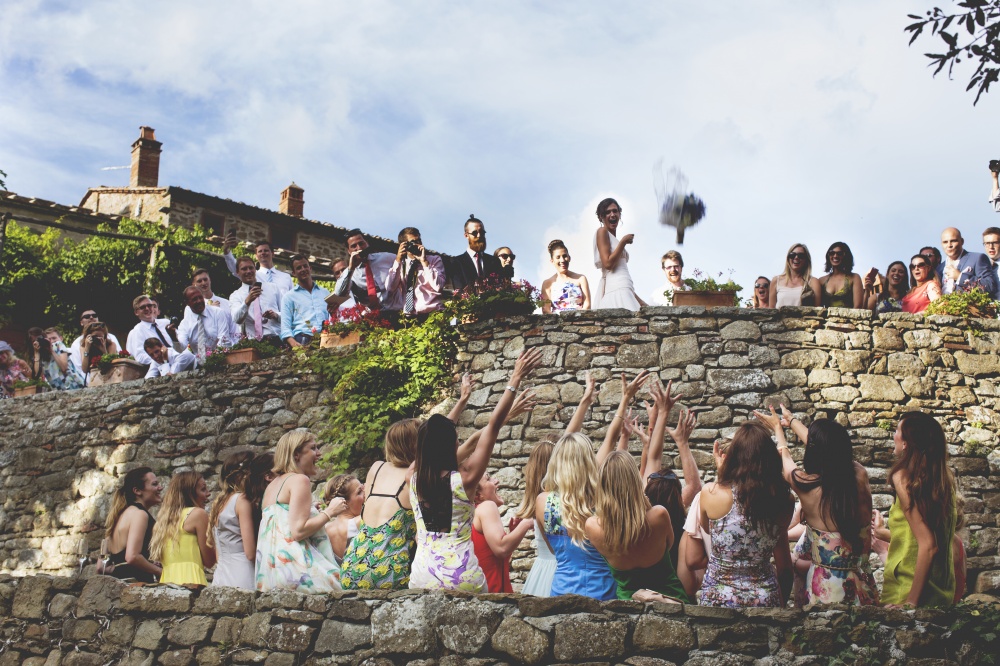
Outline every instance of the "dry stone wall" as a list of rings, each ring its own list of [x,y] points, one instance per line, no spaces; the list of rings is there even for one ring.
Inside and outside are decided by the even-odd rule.
[[[310,596],[288,592],[256,593],[233,588],[209,587],[199,591],[173,586],[130,586],[104,575],[82,580],[41,575],[21,578],[0,577],[0,666],[153,666],[256,664],[275,666],[352,664],[362,666],[434,666],[577,663],[643,666],[775,665],[843,663],[846,654],[868,663],[944,666],[966,663],[976,650],[948,632],[955,615],[936,610],[903,611],[868,607],[853,611],[835,605],[804,612],[787,609],[730,609],[617,601],[600,603],[577,595],[552,598],[431,592],[350,592]]]
[[[456,370],[470,370],[478,383],[461,424],[464,435],[483,425],[506,383],[515,359],[525,346],[541,346],[546,363],[531,382],[541,403],[532,414],[503,428],[490,468],[512,508],[522,500],[522,468],[533,445],[543,436],[560,434],[582,396],[587,368],[598,381],[598,396],[584,426],[595,441],[601,439],[621,396],[617,374],[651,367],[684,394],[683,403],[699,414],[692,442],[704,478],[714,476],[710,450],[715,439],[729,433],[756,408],[782,400],[805,419],[832,417],[847,426],[854,437],[856,458],[869,470],[877,507],[886,511],[891,501],[885,473],[892,460],[892,421],[903,411],[923,408],[943,422],[966,506],[970,590],[995,594],[1000,587],[997,511],[1000,506],[1000,454],[997,448],[1000,322],[898,314],[877,318],[855,310],[802,308],[758,311],[730,308],[647,308],[637,314],[616,310],[524,317],[463,327]],[[97,549],[111,491],[125,470],[143,463],[163,474],[193,468],[212,478],[224,456],[241,447],[263,452],[291,427],[319,425],[327,413],[326,394],[317,377],[292,369],[284,358],[214,374],[190,373],[174,377],[0,402],[0,570],[17,573],[68,573],[76,568],[81,540],[92,555]],[[527,542],[514,558],[514,579],[522,578],[530,565],[531,546]],[[675,450],[667,444],[667,463],[676,466]]]

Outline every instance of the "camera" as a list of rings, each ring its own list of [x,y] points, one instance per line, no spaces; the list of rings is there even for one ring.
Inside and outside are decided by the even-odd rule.
[[[420,255],[420,244],[415,241],[407,241],[404,247],[406,252],[415,255]]]
[[[996,173],[1000,173],[1000,159],[995,160],[990,160],[989,165],[989,171]]]

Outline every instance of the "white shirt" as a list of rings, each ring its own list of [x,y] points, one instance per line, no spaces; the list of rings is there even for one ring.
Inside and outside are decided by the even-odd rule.
[[[150,338],[164,339],[168,348],[174,344],[172,338],[165,327],[169,324],[169,319],[162,318],[153,323],[141,321],[132,329],[127,337],[126,348],[137,362],[148,365],[154,362],[145,351],[144,346],[145,341]],[[161,336],[157,336],[157,330],[161,331]]]
[[[213,293],[212,298],[205,298],[206,305],[220,308],[228,312],[231,310],[229,300]]]
[[[254,319],[250,309],[256,302],[248,306],[245,302],[252,285],[242,284],[240,288],[233,292],[229,297],[232,319],[238,330],[238,337],[254,338]],[[266,321],[262,321],[262,335],[280,336],[281,311],[280,300],[277,289],[273,284],[259,280],[262,284],[262,293],[257,300],[260,304],[262,314],[272,309],[278,318],[267,317]]]
[[[170,348],[165,348],[166,354],[165,361],[161,364],[155,363],[157,362],[150,357],[150,366],[144,378],[148,378],[164,376],[168,376],[174,374],[173,365],[179,355],[179,353]]]
[[[676,290],[685,291],[689,290],[689,287],[683,283],[678,287],[667,281],[659,291],[654,294],[652,300],[653,304],[663,306],[668,306],[672,304],[672,299],[668,299],[664,292],[672,292]]]
[[[229,347],[239,339],[239,330],[235,325],[229,312],[217,307],[210,307],[206,306],[200,316],[194,313],[189,306],[185,308],[184,317],[177,329],[178,340],[184,347],[190,347],[199,358],[204,359],[206,352],[213,350],[220,346]],[[206,349],[198,349],[199,338],[198,323],[200,318],[203,322],[206,336]]]
[[[277,268],[266,269],[262,267],[257,269],[257,281],[264,283],[270,283],[276,287],[279,292],[278,301],[279,303],[284,294],[291,289],[293,285],[291,276],[287,273]],[[239,279],[237,269],[237,261],[234,255],[230,252],[225,252],[223,255],[224,260],[232,274]],[[276,307],[276,312],[280,309]]]
[[[402,295],[397,291],[387,291],[387,281],[391,270],[396,258],[395,254],[382,252],[370,253],[367,260],[371,267],[376,289],[380,302],[381,308],[389,310],[401,310],[403,305]],[[365,264],[363,263],[353,270],[345,269],[335,286],[334,293],[340,295],[353,295],[348,280],[362,293],[367,294],[367,282]]]
[[[89,373],[89,368],[84,368],[81,348],[83,337],[82,335],[74,340],[70,348],[70,355],[76,366],[78,368],[85,374]],[[113,342],[120,352],[122,348],[117,338],[112,333],[107,333],[106,337],[109,342]]]

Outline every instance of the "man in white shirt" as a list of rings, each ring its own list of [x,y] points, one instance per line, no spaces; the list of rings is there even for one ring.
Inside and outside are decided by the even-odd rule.
[[[231,317],[242,336],[255,339],[270,338],[281,344],[279,335],[281,331],[280,298],[273,284],[259,281],[253,259],[249,257],[240,257],[238,261],[238,275],[243,283],[240,288],[233,292],[230,296]]]
[[[198,288],[204,297],[207,306],[220,308],[228,312],[230,311],[229,300],[213,293],[212,288],[210,275],[206,269],[202,268],[196,270],[192,277],[192,285]]]
[[[273,249],[268,241],[258,241],[255,248],[255,254],[260,266],[256,271],[256,281],[271,284],[278,292],[278,301],[279,305],[284,294],[292,288],[292,279],[290,275],[274,266],[274,260]],[[224,247],[223,257],[228,267],[235,277],[242,279],[238,271],[237,261],[229,250],[228,245]]]
[[[196,366],[196,357],[188,350],[179,353],[162,345],[161,341],[154,337],[146,340],[143,345],[144,351],[150,357],[151,362],[145,378],[166,376],[192,369]]]
[[[667,280],[659,291],[654,296],[652,302],[656,305],[664,306],[673,304],[672,295],[674,291],[687,291],[689,288],[682,279],[683,261],[681,254],[674,250],[670,250],[663,255],[661,259],[661,268],[666,276]],[[669,291],[670,297],[666,296]]]
[[[158,319],[159,311],[157,303],[147,295],[143,294],[134,299],[133,304],[134,313],[141,320],[130,332],[127,338],[126,348],[136,361],[142,364],[150,364],[153,360],[145,351],[143,342],[152,337],[156,337],[164,346],[172,347],[178,352],[185,350],[171,337],[177,328],[167,319]]]
[[[346,240],[350,256],[347,269],[337,281],[334,292],[339,296],[353,296],[356,301],[365,305],[371,309],[379,309],[383,311],[399,311],[403,305],[401,292],[386,289],[388,276],[396,259],[396,255],[389,253],[373,253],[369,251],[369,246],[362,232],[356,228],[347,233]]]
[[[331,318],[341,321],[343,317],[342,313],[348,309],[356,307],[357,303],[353,296],[349,296],[346,300],[336,307],[330,309]],[[347,262],[341,259],[337,259],[332,265],[332,273],[336,283],[347,269]]]
[[[83,364],[81,347],[83,340],[83,335],[76,338],[71,345],[70,350],[71,359],[73,360],[77,368],[83,368]],[[81,329],[85,329],[88,324],[99,321],[98,313],[92,308],[87,308],[82,311],[80,317],[80,323]],[[113,342],[116,349],[120,350],[121,346],[117,338],[112,333],[108,332],[106,337],[108,342]]]
[[[230,312],[217,307],[208,307],[201,291],[195,286],[190,286],[184,290],[184,298],[187,305],[184,318],[177,329],[178,342],[191,350],[202,364],[207,354],[219,347],[229,347],[239,339],[239,331],[232,320]]]

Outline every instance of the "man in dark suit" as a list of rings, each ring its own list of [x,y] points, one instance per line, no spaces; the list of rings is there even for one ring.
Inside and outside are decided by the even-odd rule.
[[[1000,300],[1000,275],[998,275],[998,261],[1000,261],[1000,228],[994,227],[989,227],[983,233],[983,244],[986,255],[991,263],[991,270],[996,282],[996,291],[992,293],[994,300]]]
[[[942,286],[942,293],[947,294],[959,290],[968,283],[977,283],[987,293],[992,294],[997,291],[996,276],[992,270],[990,260],[985,254],[968,252],[963,249],[964,243],[961,233],[957,228],[947,228],[942,233],[942,247],[945,257],[937,270]]]
[[[449,257],[446,268],[446,272],[449,280],[456,291],[464,288],[469,285],[485,280],[494,274],[499,277],[503,276],[502,266],[498,258],[486,252],[486,231],[483,222],[471,215],[465,223],[464,234],[468,243],[468,250],[457,256]]]

